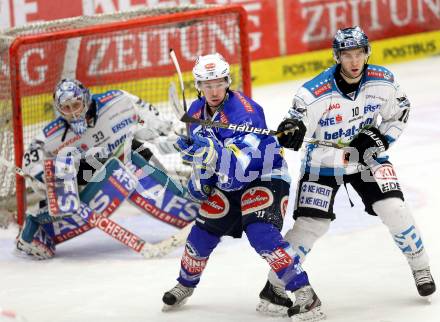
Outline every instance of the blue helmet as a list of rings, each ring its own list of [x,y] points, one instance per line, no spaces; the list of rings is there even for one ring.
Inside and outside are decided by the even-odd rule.
[[[371,49],[367,35],[364,32],[359,26],[356,26],[343,29],[339,29],[336,34],[333,40],[333,53],[335,61],[339,63],[339,53],[344,50],[347,50],[360,48],[364,48],[368,57],[371,53]]]
[[[61,116],[66,119],[76,134],[80,134],[84,133],[87,127],[85,116],[89,108],[91,101],[91,94],[89,90],[79,81],[74,79],[62,79],[56,86],[53,96],[55,113],[57,116]],[[63,113],[63,106],[72,104],[72,103],[80,102],[83,107],[80,114],[70,118]]]

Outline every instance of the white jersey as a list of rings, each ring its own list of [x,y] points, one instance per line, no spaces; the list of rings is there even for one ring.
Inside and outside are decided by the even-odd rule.
[[[24,155],[23,165],[29,174],[40,179],[43,173],[43,159],[47,157],[53,158],[60,154],[81,152],[81,155],[96,155],[96,152],[101,151],[101,156],[108,158],[112,156],[119,156],[123,151],[124,142],[131,143],[132,138],[140,136],[140,140],[153,139],[160,135],[167,135],[171,128],[171,122],[160,119],[159,114],[154,107],[135,96],[120,90],[113,90],[100,94],[92,95],[92,103],[87,115],[88,127],[85,133],[77,136],[61,116],[56,119],[43,128],[41,133],[34,139]]]
[[[307,128],[306,136],[321,140],[329,141],[347,146],[361,128],[368,126],[374,126],[384,135],[390,145],[400,136],[407,122],[409,110],[409,102],[397,83],[392,73],[384,67],[372,65],[368,65],[361,80],[358,90],[348,96],[342,93],[337,87],[334,75],[337,65],[334,65],[310,81],[305,83],[298,91],[294,98],[292,107],[289,111],[288,117],[302,119]],[[315,145],[308,144],[303,161],[306,172],[318,173],[322,175],[335,175],[350,174],[358,172],[364,168],[360,163],[346,163],[344,150],[327,147],[319,147]],[[389,158],[384,152],[377,157],[379,161]]]

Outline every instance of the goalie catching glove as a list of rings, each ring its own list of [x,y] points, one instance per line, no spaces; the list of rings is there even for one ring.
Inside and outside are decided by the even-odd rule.
[[[134,133],[135,138],[141,141],[148,141],[156,138],[162,136],[167,136],[171,131],[173,123],[170,121],[160,117],[158,110],[152,104],[148,103],[137,97],[133,95],[129,95],[135,103],[135,105],[138,109],[139,120]]]
[[[380,132],[377,128],[373,127],[369,128],[365,128],[360,130],[357,136],[350,142],[349,146],[354,148],[358,150],[359,156],[359,162],[364,165],[368,165],[369,162],[377,157],[377,154],[388,150],[389,144],[384,136]]]

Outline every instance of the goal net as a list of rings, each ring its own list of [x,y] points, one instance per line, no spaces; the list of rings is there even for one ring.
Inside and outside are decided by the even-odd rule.
[[[173,118],[168,100],[168,90],[170,82],[177,82],[177,74],[168,53],[171,47],[179,58],[185,85],[185,93],[190,100],[196,96],[191,72],[196,56],[219,52],[230,62],[233,87],[250,96],[249,57],[246,24],[246,13],[242,7],[234,5],[224,6],[197,6],[165,7],[91,16],[84,16],[41,23],[0,31],[0,152],[2,157],[21,167],[24,149],[42,128],[46,124],[54,118],[52,96],[55,85],[62,78],[77,78],[95,93],[116,89],[126,90],[157,106],[163,117]],[[22,224],[26,201],[26,182],[5,166],[0,165],[0,209],[8,207],[17,214],[17,223]],[[179,169],[183,167],[178,154],[159,157],[166,168],[174,173],[183,173]]]

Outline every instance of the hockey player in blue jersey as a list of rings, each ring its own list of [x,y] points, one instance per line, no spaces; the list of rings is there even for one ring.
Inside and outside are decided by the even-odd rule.
[[[124,153],[124,143],[129,144],[130,151],[138,149],[143,143],[166,135],[170,132],[172,123],[159,117],[159,113],[154,106],[127,92],[119,90],[113,90],[106,92],[92,95],[89,90],[79,80],[69,79],[63,79],[57,85],[53,94],[54,106],[57,118],[42,129],[24,153],[23,164],[25,172],[40,182],[44,182],[44,159],[49,158],[56,158],[66,149],[80,155],[94,156],[93,151],[100,151],[101,155],[99,162],[94,164],[81,159],[78,175],[78,185],[86,185],[91,177],[91,173],[106,160],[113,157],[118,158]],[[52,225],[53,216],[49,216],[46,189],[42,189],[33,179],[30,183],[41,200],[34,206],[28,207],[24,226],[17,238],[16,246],[19,251],[38,259],[47,259],[53,257],[55,252],[55,244],[53,237],[49,235],[43,225]],[[149,160],[152,155],[150,150],[144,149],[141,153],[145,160]]]
[[[379,217],[389,230],[398,247],[406,258],[411,269],[420,296],[428,296],[435,292],[436,287],[430,272],[428,257],[421,238],[421,234],[406,203],[395,172],[386,152],[397,140],[406,126],[410,109],[410,102],[389,70],[381,66],[367,64],[371,51],[368,38],[358,26],[337,31],[333,41],[333,51],[336,64],[303,85],[294,97],[292,107],[277,129],[286,132],[279,140],[284,147],[299,150],[305,136],[334,142],[349,147],[345,149],[337,149],[312,145],[307,145],[303,161],[302,176],[298,184],[294,215],[296,220],[292,229],[287,232],[285,238],[301,257],[302,262],[317,240],[327,232],[331,221],[335,218],[333,206],[335,195],[342,184],[349,183],[362,199],[367,213]],[[271,271],[267,285],[260,294],[261,302],[275,303],[277,294],[269,290],[276,289],[282,291],[282,284]],[[312,301],[311,297],[301,300],[305,303]],[[295,132],[287,132],[295,128]],[[265,307],[260,303],[259,307]]]
[[[182,258],[178,284],[163,295],[164,310],[171,309],[181,306],[193,292],[199,282],[210,255],[220,241],[221,237],[226,235],[238,238],[245,232],[251,245],[261,257],[265,259],[285,285],[286,290],[294,292],[309,286],[307,275],[298,264],[298,256],[280,234],[288,200],[290,179],[287,170],[287,166],[283,158],[283,151],[276,138],[270,136],[239,132],[223,129],[206,128],[198,125],[190,125],[190,140],[180,137],[175,146],[181,151],[182,159],[193,165],[193,172],[188,185],[188,189],[193,198],[202,203],[195,225],[190,232]],[[265,117],[261,106],[240,92],[230,89],[231,81],[229,65],[219,53],[198,57],[193,70],[195,86],[200,96],[192,103],[188,113],[195,118],[208,119],[220,122],[228,122],[266,128]],[[316,296],[315,307],[319,310],[319,300]]]

